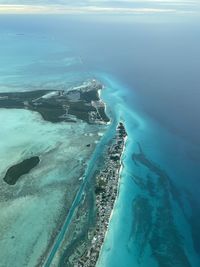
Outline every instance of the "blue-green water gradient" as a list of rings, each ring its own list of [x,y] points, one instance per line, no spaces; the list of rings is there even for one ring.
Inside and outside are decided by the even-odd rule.
[[[200,126],[199,122],[200,106],[200,78],[199,74],[200,64],[200,26],[199,16],[186,15],[176,16],[143,17],[92,16],[0,16],[0,91],[16,91],[46,88],[66,88],[72,84],[76,84],[90,77],[95,77],[101,80],[105,85],[103,97],[112,110],[116,117],[124,121],[128,132],[128,140],[124,160],[124,167],[120,184],[120,191],[104,246],[98,263],[98,267],[161,266],[177,266],[182,267],[189,266],[196,267],[200,266],[200,203],[199,198],[200,188],[199,177],[200,169],[199,164],[200,156]],[[150,167],[138,161],[133,161],[132,156],[139,153],[140,144]],[[136,183],[135,177],[139,177]]]

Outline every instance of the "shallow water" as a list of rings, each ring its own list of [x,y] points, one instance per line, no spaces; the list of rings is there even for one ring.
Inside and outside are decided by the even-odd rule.
[[[0,135],[1,139],[0,144],[1,157],[0,158],[1,194],[0,201],[1,215],[0,228],[1,238],[0,242],[1,258],[1,266],[35,266],[40,258],[46,254],[63,222],[64,219],[70,208],[80,184],[79,178],[84,174],[84,170],[99,138],[99,130],[97,126],[92,126],[85,123],[63,123],[55,124],[44,121],[38,113],[25,110],[14,110],[0,109],[0,119],[2,123]],[[26,175],[22,175],[17,181],[15,185],[9,185],[2,180],[8,168],[18,163],[35,155],[40,156],[40,161],[38,165]],[[90,149],[86,146],[89,142],[91,144]]]

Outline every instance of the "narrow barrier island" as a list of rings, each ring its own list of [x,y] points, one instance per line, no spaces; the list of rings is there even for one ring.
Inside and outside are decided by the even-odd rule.
[[[111,216],[116,198],[117,198],[118,190],[120,175],[120,171],[122,167],[122,157],[125,146],[127,135],[124,125],[120,122],[118,126],[115,140],[114,144],[110,146],[108,152],[105,164],[105,168],[97,175],[96,180],[96,187],[95,191],[96,195],[96,204],[97,212],[96,227],[93,238],[91,246],[83,262],[85,262],[84,266],[89,267],[96,266],[96,265],[102,245],[103,244]],[[82,264],[78,266],[83,266]]]
[[[95,185],[94,187],[96,202],[95,208],[96,212],[96,217],[94,225],[88,231],[84,242],[79,242],[80,245],[76,244],[75,249],[69,253],[65,253],[67,257],[65,261],[68,264],[65,266],[84,267],[95,267],[97,263],[99,256],[106,234],[113,209],[116,198],[117,198],[119,181],[120,175],[120,171],[122,167],[122,157],[126,141],[127,135],[125,128],[122,122],[120,122],[117,127],[116,131],[116,135],[111,144],[108,148],[105,154],[103,162],[103,167],[96,173],[95,177]],[[74,229],[76,233],[79,230]]]

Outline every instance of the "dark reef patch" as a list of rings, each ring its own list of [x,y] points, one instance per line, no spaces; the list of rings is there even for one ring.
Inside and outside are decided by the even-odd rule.
[[[150,246],[152,255],[157,262],[159,267],[169,267],[173,266],[182,267],[192,267],[185,251],[183,235],[181,236],[177,225],[173,207],[173,201],[182,208],[180,200],[180,193],[165,170],[148,158],[143,151],[139,143],[139,152],[132,155],[132,159],[135,164],[135,171],[141,173],[140,170],[145,167],[145,174],[141,176],[134,174],[131,177],[135,184],[139,187],[141,192],[133,200],[133,212],[134,216],[132,230],[130,233],[129,244],[128,248],[132,248],[132,242],[137,248],[138,262],[141,263],[142,256],[145,252],[148,246]]]
[[[138,196],[133,200],[132,209],[133,207],[134,220],[132,226],[132,231],[130,235],[129,243],[131,246],[131,242],[133,242],[138,245],[138,258],[142,258],[144,251],[145,248],[149,240],[151,232],[152,224],[149,222],[152,222],[152,213],[153,209],[149,202],[148,198],[142,196]]]
[[[15,185],[19,178],[23,175],[28,173],[35,167],[39,164],[40,160],[38,156],[34,156],[19,163],[10,167],[7,171],[5,176],[3,179],[7,184],[11,185]]]

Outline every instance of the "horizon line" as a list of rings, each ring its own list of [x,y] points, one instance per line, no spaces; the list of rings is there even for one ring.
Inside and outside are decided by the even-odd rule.
[[[188,11],[178,10],[174,8],[152,8],[148,7],[140,8],[139,7],[135,8],[110,7],[88,6],[81,7],[79,6],[74,6],[52,5],[25,5],[27,4],[22,5],[4,4],[0,4],[0,14],[55,14],[108,14],[131,14],[135,15],[140,14],[138,15],[147,14],[158,14],[169,13],[167,14],[176,13],[191,13],[191,11]]]

